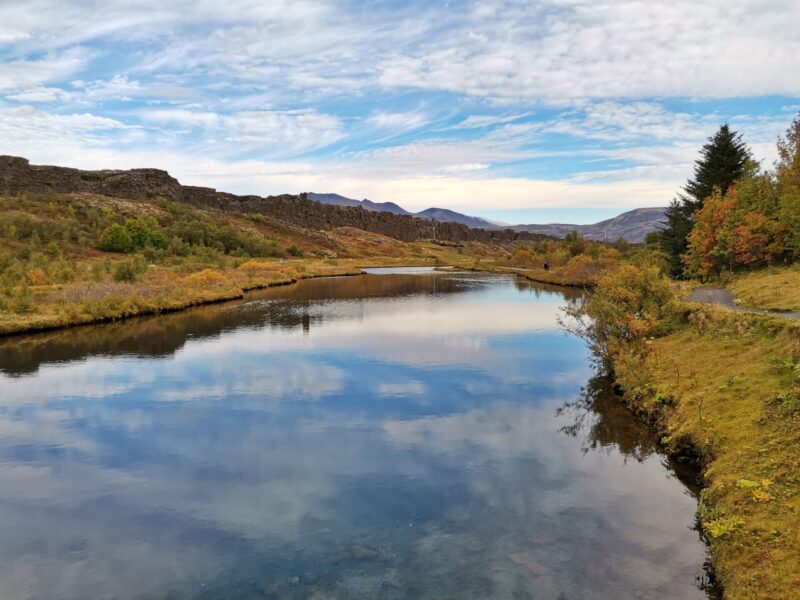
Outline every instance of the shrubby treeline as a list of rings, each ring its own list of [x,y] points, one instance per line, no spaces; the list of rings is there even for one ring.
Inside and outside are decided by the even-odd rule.
[[[133,281],[143,264],[168,262],[174,258],[195,258],[201,261],[214,262],[226,256],[239,257],[283,257],[290,253],[297,255],[302,252],[294,245],[284,249],[277,240],[226,222],[222,217],[210,216],[176,202],[160,201],[154,204],[151,213],[131,215],[111,208],[77,200],[67,203],[40,197],[24,197],[24,211],[19,206],[19,198],[0,199],[0,237],[3,241],[0,259],[0,291],[10,291],[19,286],[72,282],[80,270],[90,268],[97,272],[93,274],[98,280],[104,272],[113,273],[118,280]],[[107,260],[88,263],[82,259],[92,258],[93,250],[131,255],[131,259],[118,265]]]
[[[778,160],[773,168],[762,168],[752,157],[740,135],[724,124],[702,149],[700,158],[696,163],[694,176],[684,188],[686,192],[670,205],[667,215],[667,226],[656,238],[669,258],[671,275],[707,278],[715,277],[726,271],[732,272],[738,267],[753,267],[795,262],[800,258],[800,117],[792,122],[784,137],[778,140]]]

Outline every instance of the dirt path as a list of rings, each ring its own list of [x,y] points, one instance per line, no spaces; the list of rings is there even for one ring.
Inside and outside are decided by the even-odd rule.
[[[733,311],[746,313],[767,315],[796,320],[800,320],[800,312],[780,311],[743,307],[739,306],[735,303],[733,293],[728,289],[713,287],[701,287],[692,291],[686,299],[688,301],[706,304],[714,304]]]

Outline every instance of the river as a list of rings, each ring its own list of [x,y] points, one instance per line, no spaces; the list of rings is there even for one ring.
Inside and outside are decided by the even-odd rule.
[[[201,307],[175,314],[0,340],[0,597],[12,599],[164,598],[415,599],[705,599],[707,549],[693,527],[697,493],[593,372],[585,344],[558,328],[559,308],[578,297],[575,292],[523,282],[509,275],[390,269],[357,277],[320,279],[251,294],[242,301]]]

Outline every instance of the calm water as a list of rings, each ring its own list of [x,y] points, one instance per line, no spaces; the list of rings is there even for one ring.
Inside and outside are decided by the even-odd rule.
[[[700,589],[706,552],[692,526],[696,500],[654,448],[653,441],[592,376],[584,344],[557,329],[558,308],[570,300],[560,292],[499,275],[391,271],[354,278],[322,279],[260,293],[238,303],[204,307],[175,315],[0,341],[0,599],[50,598],[541,599],[707,598]]]

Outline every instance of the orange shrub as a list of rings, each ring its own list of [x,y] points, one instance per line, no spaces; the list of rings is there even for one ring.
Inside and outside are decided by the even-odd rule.
[[[600,264],[589,256],[581,254],[571,258],[562,271],[563,275],[570,280],[585,283],[594,283],[600,272]]]
[[[220,272],[212,269],[205,269],[187,276],[183,279],[184,283],[193,286],[191,287],[210,288],[229,287],[233,285],[231,281]]]
[[[27,276],[29,284],[35,286],[44,285],[46,278],[46,274],[42,268],[37,267],[28,271]]]
[[[520,248],[512,255],[511,262],[514,266],[522,268],[542,268],[545,260],[540,256],[537,255],[527,248]]]
[[[273,272],[281,270],[281,263],[250,260],[238,266],[239,270],[249,273],[262,272]]]

